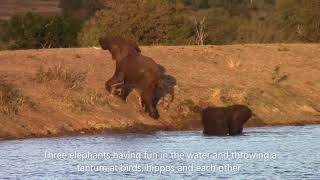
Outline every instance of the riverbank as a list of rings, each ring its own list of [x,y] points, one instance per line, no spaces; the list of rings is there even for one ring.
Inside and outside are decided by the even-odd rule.
[[[253,44],[251,45],[204,46],[178,46],[174,47],[162,46],[142,47],[142,54],[151,57],[162,66],[165,73],[164,81],[169,88],[168,93],[159,101],[158,108],[162,117],[158,120],[153,120],[139,110],[136,91],[131,93],[126,103],[107,94],[104,89],[104,82],[112,76],[114,69],[114,65],[108,52],[92,48],[70,49],[53,49],[6,51],[0,51],[0,90],[1,94],[0,111],[0,138],[16,138],[39,137],[108,132],[139,132],[161,130],[192,130],[201,128],[200,115],[192,110],[196,106],[205,107],[209,105],[224,106],[232,104],[246,104],[254,111],[254,117],[247,122],[246,126],[298,125],[315,124],[320,124],[320,44],[271,44],[265,45]]]

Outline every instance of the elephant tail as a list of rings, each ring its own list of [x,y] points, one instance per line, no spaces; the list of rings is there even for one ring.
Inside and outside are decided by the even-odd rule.
[[[165,85],[166,87],[164,80],[160,79],[157,84],[157,87],[162,90],[165,89]]]
[[[170,94],[171,98],[170,97],[170,102],[173,102],[174,100],[174,86],[171,85],[161,78],[161,80],[160,78],[157,84],[157,87],[160,92],[161,95],[159,96],[165,96],[166,94]]]

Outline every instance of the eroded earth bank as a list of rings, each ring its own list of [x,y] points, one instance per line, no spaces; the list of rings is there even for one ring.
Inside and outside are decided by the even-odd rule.
[[[320,44],[283,44],[251,45],[205,46],[180,46],[174,47],[162,46],[142,47],[142,53],[153,58],[160,65],[163,72],[164,90],[158,94],[162,96],[157,106],[161,116],[159,120],[150,119],[147,114],[142,113],[139,107],[136,92],[131,93],[126,103],[108,94],[104,89],[104,82],[110,78],[114,71],[114,62],[108,52],[93,48],[73,49],[52,49],[9,51],[0,51],[0,139],[54,136],[76,134],[111,132],[145,132],[159,130],[192,130],[201,128],[200,115],[194,110],[196,106],[205,107],[209,105],[222,106],[234,104],[247,104],[253,111],[255,116],[247,122],[246,126],[293,125],[320,124]]]

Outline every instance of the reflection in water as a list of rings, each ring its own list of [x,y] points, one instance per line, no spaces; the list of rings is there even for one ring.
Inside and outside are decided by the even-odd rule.
[[[0,141],[0,175],[1,179],[107,179],[120,179],[151,178],[158,177],[162,179],[212,179],[212,177],[225,178],[236,177],[240,179],[278,178],[285,179],[299,179],[303,178],[320,179],[320,157],[319,153],[320,145],[320,126],[304,126],[290,127],[270,127],[245,129],[244,135],[233,137],[215,137],[203,136],[200,131],[192,132],[160,132],[152,134],[136,134],[104,135],[73,137],[51,138],[5,141]],[[45,157],[45,153],[51,153],[52,156]]]

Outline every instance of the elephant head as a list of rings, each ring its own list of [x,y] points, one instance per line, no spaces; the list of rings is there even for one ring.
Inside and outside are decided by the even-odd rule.
[[[137,44],[134,43],[130,41],[124,39],[120,37],[116,36],[117,37],[107,37],[101,38],[99,39],[99,43],[101,47],[103,50],[107,50],[112,54],[112,58],[117,61],[120,61],[125,58],[131,54],[137,54],[141,53],[141,51]]]

